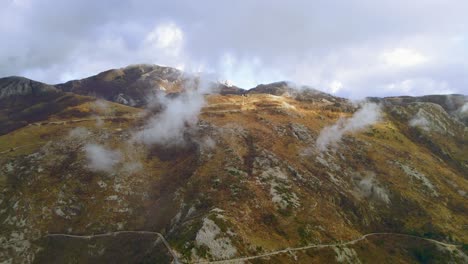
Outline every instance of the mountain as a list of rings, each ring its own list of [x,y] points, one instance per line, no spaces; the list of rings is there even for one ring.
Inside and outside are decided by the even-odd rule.
[[[28,124],[46,119],[52,114],[59,112],[68,107],[76,105],[85,101],[95,100],[92,98],[87,98],[77,95],[63,92],[57,89],[53,86],[31,80],[21,77],[9,77],[5,78],[0,78],[0,135],[5,134]]]
[[[56,85],[57,88],[63,91],[88,96],[92,96],[127,105],[137,107],[144,107],[159,93],[167,93],[165,94],[179,93],[187,82],[197,82],[197,77],[185,73],[173,68],[154,65],[138,64],[140,65],[132,65],[124,68],[109,70],[90,77],[79,80],[75,80]],[[234,86],[228,86],[221,83],[211,82],[207,84],[215,92],[225,94],[240,94],[244,90]]]
[[[286,82],[259,85],[248,90],[217,83],[212,93],[196,93],[187,85],[201,85],[182,73],[170,80],[160,76],[163,67],[132,66],[126,70],[112,70],[81,81],[73,81],[62,85],[50,86],[23,79],[51,95],[30,97],[23,85],[7,85],[9,98],[20,98],[9,103],[9,109],[22,112],[30,107],[23,102],[34,99],[36,104],[57,102],[63,96],[82,99],[43,114],[40,122],[30,121],[0,136],[0,262],[28,263],[206,263],[210,261],[231,259],[234,263],[464,263],[468,260],[468,141],[468,128],[454,113],[462,113],[467,98],[454,95],[414,97],[371,98],[361,105],[306,87],[296,87]],[[146,90],[158,90],[166,79],[166,97],[157,112],[148,110],[142,96]],[[149,73],[155,85],[137,86],[141,76]],[[133,107],[114,98],[121,92],[136,102]],[[116,71],[124,72],[122,79],[130,86],[119,84]],[[447,104],[447,98],[455,99],[454,107]]]
[[[13,76],[13,77],[0,78],[0,100],[8,97],[27,96],[43,96],[49,94],[57,93],[58,92],[56,88],[50,85],[30,80],[26,78]]]
[[[419,102],[424,103],[432,103],[438,105],[444,109],[448,113],[466,125],[468,125],[468,96],[459,94],[452,94],[448,95],[430,95],[417,97],[405,96],[394,97],[376,98],[370,98],[370,99],[390,104],[399,105],[407,105],[413,103]]]
[[[63,84],[58,84],[55,86],[63,91],[72,92],[77,94],[100,97],[107,100],[132,106],[142,106],[146,104],[147,97],[155,95],[158,91],[173,92],[179,91],[181,83],[187,78],[182,72],[176,69],[167,67],[163,67],[155,65],[134,65],[119,69],[114,69],[103,72],[85,79],[70,81]]]

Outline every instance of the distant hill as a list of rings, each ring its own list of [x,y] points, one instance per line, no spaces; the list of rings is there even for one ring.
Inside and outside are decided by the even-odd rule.
[[[63,110],[68,107],[76,105],[85,101],[95,100],[92,98],[87,98],[77,95],[63,92],[51,85],[49,85],[21,77],[8,77],[6,78],[0,78],[0,135],[4,134],[31,123],[46,119],[53,114]]]
[[[377,101],[397,105],[406,105],[417,102],[422,102],[433,103],[441,106],[445,111],[453,116],[463,123],[468,126],[468,96],[459,94],[450,94],[446,95],[428,95],[416,97],[408,96],[400,96],[380,98],[370,98],[371,100],[373,99]]]

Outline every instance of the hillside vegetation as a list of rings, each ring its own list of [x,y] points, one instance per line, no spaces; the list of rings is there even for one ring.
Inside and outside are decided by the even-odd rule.
[[[435,101],[419,100],[400,101],[372,98],[371,102],[355,105],[347,100],[306,88],[300,91],[284,82],[261,86],[249,91],[224,88],[225,93],[216,92],[184,95],[184,81],[176,80],[182,89],[163,99],[165,103],[124,105],[104,96],[100,99],[71,93],[75,89],[85,89],[80,84],[68,83],[66,92],[60,91],[46,99],[36,96],[27,99],[22,95],[2,107],[0,141],[0,261],[16,263],[129,263],[169,263],[173,259],[159,238],[131,233],[86,239],[52,236],[46,234],[92,235],[125,230],[158,232],[164,235],[181,263],[193,263],[260,255],[285,249],[320,245],[241,261],[251,263],[468,263],[468,130],[460,116],[462,105],[450,110]],[[199,112],[187,114],[193,100],[201,100]],[[167,136],[162,138],[150,133],[161,132],[169,128]],[[178,112],[170,107],[175,102],[182,106]],[[106,76],[115,81],[119,75]]]

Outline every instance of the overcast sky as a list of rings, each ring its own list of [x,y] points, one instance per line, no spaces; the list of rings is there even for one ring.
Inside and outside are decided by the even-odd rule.
[[[240,87],[249,88],[261,83],[288,80],[342,96],[354,98],[389,95],[415,95],[441,93],[468,93],[468,0],[329,0],[325,1],[243,0],[229,1],[211,0],[150,1],[130,0],[126,1],[94,0],[67,1],[63,0],[0,0],[0,76],[19,75],[49,83],[56,83],[89,76],[105,70],[140,63],[151,63],[175,67],[189,71],[200,71],[216,74],[220,80],[229,80]]]

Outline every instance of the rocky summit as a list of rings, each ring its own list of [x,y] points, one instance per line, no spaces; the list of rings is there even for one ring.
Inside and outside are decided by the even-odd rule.
[[[184,73],[175,69],[153,65],[134,65],[125,68],[110,70],[85,79],[50,86],[17,76],[0,79],[0,263],[468,263],[468,101],[466,95],[435,95],[416,97],[369,98],[359,103],[287,82],[260,85],[247,90]]]

